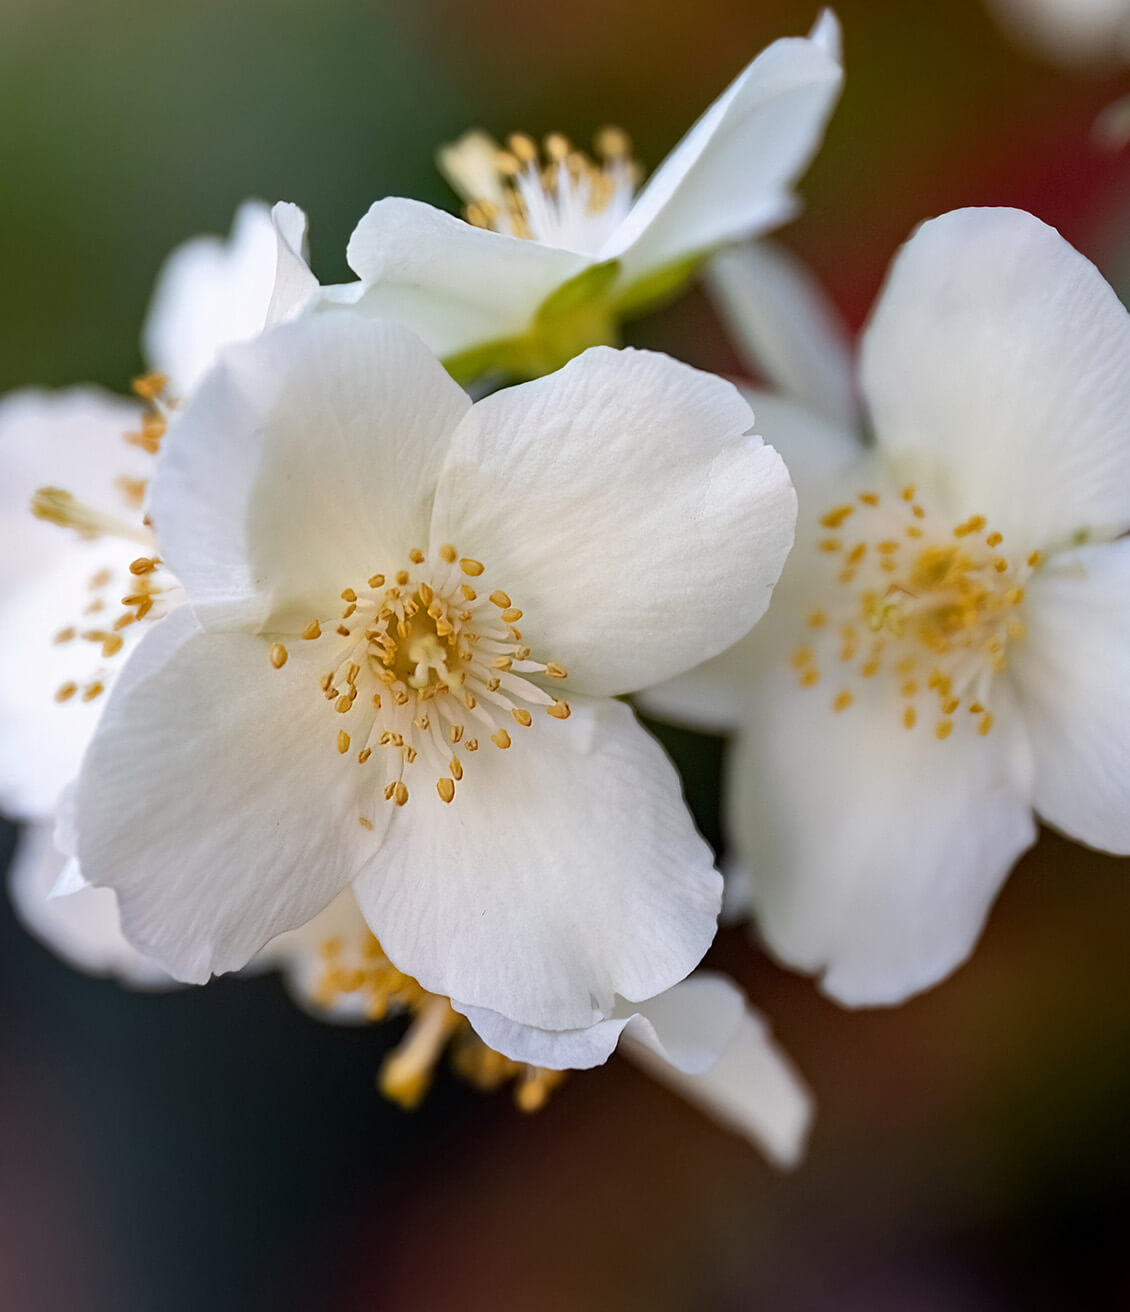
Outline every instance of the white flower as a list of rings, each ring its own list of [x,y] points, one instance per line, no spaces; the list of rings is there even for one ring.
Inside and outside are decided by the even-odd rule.
[[[151,631],[126,666],[88,752],[76,796],[78,856],[87,879],[117,888],[127,937],[187,981],[240,967],[274,935],[307,922],[349,884],[391,961],[430,991],[546,1028],[582,1027],[611,1013],[615,997],[650,998],[687,974],[711,941],[720,889],[710,854],[685,814],[674,769],[615,696],[688,667],[704,650],[721,650],[761,615],[793,535],[794,497],[778,456],[746,433],[753,416],[731,385],[649,353],[590,352],[557,374],[472,404],[420,342],[400,327],[343,314],[305,317],[225,354],[169,435],[151,502],[165,557],[192,602]]]
[[[159,279],[144,332],[149,363],[161,374],[138,384],[148,408],[85,386],[54,393],[26,389],[0,401],[0,624],[7,640],[0,648],[0,809],[13,817],[43,822],[43,830],[26,835],[12,879],[14,899],[30,928],[69,959],[101,972],[120,960],[130,977],[155,970],[123,943],[120,950],[100,942],[98,927],[113,914],[113,894],[85,889],[71,878],[69,897],[45,898],[64,860],[44,837],[64,786],[74,777],[109,688],[140,632],[179,600],[179,589],[165,568],[154,568],[155,540],[143,517],[148,478],[171,412],[162,399],[167,390],[184,398],[221,345],[259,332],[268,320],[295,314],[314,284],[302,256],[306,219],[294,205],[243,204],[228,242],[200,237],[174,252]],[[91,941],[85,954],[80,940],[88,925]]]
[[[1058,63],[1106,63],[1130,60],[1130,0],[989,0],[990,6],[1005,27],[1019,39]]]
[[[518,136],[503,151],[482,133],[472,133],[441,154],[441,166],[468,202],[468,223],[412,199],[388,198],[375,203],[351,237],[347,255],[361,282],[327,290],[326,298],[350,303],[363,312],[392,316],[420,335],[461,380],[492,370],[526,377],[550,371],[589,345],[615,341],[617,321],[672,293],[713,249],[779,225],[797,209],[792,187],[814,154],[842,83],[838,28],[834,15],[825,10],[809,37],[778,40],[758,56],[701,118],[636,196],[637,173],[622,133],[607,130],[598,140],[598,163],[555,134],[546,140],[544,158],[530,139]]]
[[[465,1017],[444,998],[431,995],[393,966],[366,925],[351,890],[347,889],[311,922],[272,941],[258,959],[281,967],[297,1000],[319,1018],[353,1022],[375,1021],[407,1011],[414,1018],[403,1040],[385,1057],[378,1081],[383,1094],[406,1107],[416,1107],[428,1089],[437,1063],[446,1048],[459,1075],[486,1091],[513,1081],[515,1101],[524,1111],[538,1110],[568,1069],[587,1069],[603,1063],[617,1048],[654,1077],[721,1124],[758,1146],[779,1167],[793,1167],[801,1156],[812,1116],[811,1097],[789,1060],[771,1039],[768,1027],[729,979],[701,970],[658,996],[633,1005],[620,1000],[611,1017],[585,1030],[554,1032],[521,1027],[493,1012],[464,1008]]]
[[[848,1004],[892,1003],[942,978],[966,958],[1007,871],[1036,835],[1032,814],[1093,847],[1130,852],[1130,538],[1130,392],[1130,318],[1093,266],[1040,221],[1015,210],[962,210],[925,224],[899,254],[863,339],[860,379],[876,441],[864,448],[849,418],[837,423],[794,401],[758,398],[759,427],[784,452],[800,494],[798,540],[768,615],[752,637],[681,684],[655,691],[651,705],[718,726],[727,700],[740,732],[730,765],[728,812],[735,845],[752,875],[751,898],[768,944],[790,964],[824,973],[824,989]]]

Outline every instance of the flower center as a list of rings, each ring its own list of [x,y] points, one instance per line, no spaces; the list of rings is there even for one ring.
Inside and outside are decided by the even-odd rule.
[[[627,135],[617,128],[604,128],[595,138],[595,158],[577,149],[559,132],[546,136],[541,148],[526,134],[511,134],[504,150],[484,133],[472,132],[440,153],[440,168],[467,203],[465,215],[469,223],[490,230],[588,254],[596,254],[629,211],[640,176]]]
[[[384,799],[403,806],[410,796],[405,771],[420,759],[438,774],[435,787],[443,802],[452,802],[468,756],[480,750],[480,738],[500,751],[510,749],[512,728],[530,728],[536,710],[566,720],[570,707],[530,677],[563,680],[567,673],[558,663],[534,661],[517,625],[523,614],[499,588],[486,595],[470,581],[484,575],[484,566],[444,543],[429,560],[418,548],[409,553],[410,566],[390,578],[374,573],[363,588],[345,587],[340,596],[345,605],[338,618],[313,618],[300,633],[304,641],[322,640],[333,651],[319,685],[336,713],[345,717],[336,733],[337,751],[364,766],[376,755],[385,763]],[[270,663],[281,669],[289,658],[285,643],[276,640],[270,647]],[[372,827],[371,819],[361,816],[361,826]]]
[[[818,520],[827,534],[817,544],[834,573],[830,607],[807,616],[813,640],[792,652],[791,661],[802,687],[813,688],[837,662],[843,682],[831,704],[837,713],[851,706],[860,688],[855,681],[883,677],[897,679],[904,727],[913,729],[932,700],[936,704],[935,733],[940,740],[949,737],[960,707],[975,715],[981,735],[992,730],[990,695],[993,676],[1006,668],[1008,643],[1026,636],[1020,615],[1026,579],[1042,560],[1036,551],[1017,561],[1002,555],[1003,535],[990,530],[984,516],[976,515],[948,529],[917,500],[914,486],[905,486],[895,498],[865,491],[854,502],[833,507]]]
[[[452,1063],[462,1079],[487,1092],[513,1081],[514,1099],[520,1110],[534,1111],[543,1106],[553,1088],[565,1078],[564,1072],[530,1066],[505,1057],[484,1045],[463,1016],[455,1012],[446,998],[426,992],[415,980],[399,971],[385,955],[378,940],[366,928],[356,936],[333,936],[319,945],[320,971],[314,986],[313,1002],[326,1009],[341,1003],[359,1005],[367,1019],[377,1021],[399,1012],[412,1015],[412,1024],[401,1042],[384,1058],[377,1078],[382,1095],[408,1109],[416,1107],[427,1092],[444,1049],[450,1045]]]

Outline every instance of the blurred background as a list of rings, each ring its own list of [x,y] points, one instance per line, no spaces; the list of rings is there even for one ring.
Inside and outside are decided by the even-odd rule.
[[[408,1115],[377,1098],[372,1075],[400,1026],[337,1030],[300,1014],[271,976],[152,997],[71,973],[0,911],[0,1309],[18,1312],[198,1312],[202,1309],[648,1309],[937,1312],[1130,1307],[1130,1163],[1125,1125],[1130,1095],[1130,881],[1122,864],[1046,835],[1009,881],[973,961],[933,993],[893,1012],[846,1012],[752,951],[740,933],[723,934],[710,960],[739,977],[810,1081],[820,1107],[807,1165],[788,1178],[622,1061],[568,1080],[542,1114],[523,1118],[505,1095],[481,1096],[443,1073],[424,1108]],[[163,254],[197,231],[224,232],[244,196],[295,200],[311,213],[314,267],[325,282],[344,278],[347,234],[374,198],[393,193],[453,204],[431,163],[435,146],[467,128],[563,130],[582,143],[605,121],[624,126],[651,167],[746,61],[773,37],[807,31],[817,8],[806,0],[525,0],[414,0],[0,0],[0,389],[92,379],[122,392],[141,367],[136,337]],[[922,218],[965,204],[1017,204],[1053,223],[1130,294],[1130,156],[1090,144],[1095,115],[1130,87],[1130,73],[1064,72],[1009,44],[979,1],[844,0],[846,95],[804,190],[806,213],[783,236],[823,277],[853,325],[861,323],[895,247]],[[695,295],[633,329],[632,339],[718,370],[737,367],[704,299]],[[704,830],[714,840],[720,743],[666,731]]]

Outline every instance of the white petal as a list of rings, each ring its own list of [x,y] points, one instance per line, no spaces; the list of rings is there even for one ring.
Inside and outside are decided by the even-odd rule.
[[[798,546],[790,555],[772,599],[768,616],[730,648],[683,674],[640,692],[638,700],[649,714],[707,732],[732,732],[741,724],[743,699],[753,677],[777,648],[802,626],[811,604],[799,577],[811,567],[812,555]],[[754,411],[756,428],[784,459],[802,506],[802,530],[809,526],[815,509],[834,504],[841,497],[843,480],[873,481],[872,461],[853,431],[835,425],[799,404],[752,388],[741,389]]]
[[[990,735],[979,737],[974,716],[959,720],[949,739],[938,742],[925,716],[915,729],[904,729],[895,689],[878,680],[842,715],[832,712],[833,687],[798,688],[791,671],[768,671],[752,690],[746,727],[737,744],[729,782],[729,821],[739,856],[753,875],[753,904],[767,943],[790,965],[824,973],[823,989],[849,1006],[895,1003],[941,979],[962,962],[974,945],[994,897],[1015,860],[1036,836],[1029,808],[1031,765],[1021,723],[1003,685],[993,687],[995,725]]]
[[[112,538],[87,543],[74,538],[69,550],[46,568],[38,569],[25,559],[29,577],[0,595],[0,713],[0,807],[10,815],[35,819],[52,814],[63,788],[76,774],[104,703],[104,694],[87,702],[82,693],[97,682],[108,688],[146,624],[133,624],[122,631],[123,648],[115,657],[103,659],[100,642],[77,637],[63,643],[55,640],[67,628],[90,634],[122,611],[116,602],[133,584],[127,565],[138,554],[138,547]],[[60,687],[73,682],[80,689],[62,704],[55,699]],[[92,615],[86,612],[95,599],[114,608]],[[89,584],[109,571],[112,581],[94,591]]]
[[[784,1051],[775,1043],[763,1018],[747,1005],[743,1008],[739,1025],[719,1059],[702,1073],[688,1072],[643,1041],[644,1031],[626,1031],[621,1050],[651,1075],[726,1128],[740,1135],[760,1150],[779,1168],[790,1169],[801,1160],[814,1111],[811,1094]],[[688,989],[700,982],[698,974],[679,987]],[[688,1008],[688,1019],[695,1019],[694,1011]],[[726,982],[716,977],[715,985]]]
[[[697,1076],[714,1065],[727,1049],[742,1023],[744,1008],[741,993],[727,978],[707,971],[699,971],[655,997],[637,1003],[617,999],[611,1016],[584,1029],[549,1030],[520,1025],[498,1013],[453,1002],[455,1009],[464,1013],[484,1043],[512,1060],[553,1069],[589,1069],[606,1061],[623,1037],[633,1039],[633,1045],[679,1071]]]
[[[1015,644],[1014,671],[1035,758],[1034,804],[1041,817],[1071,836],[1097,848],[1130,855],[1130,539],[1062,553],[1034,574],[1029,582],[1025,605],[1026,641]]]
[[[438,356],[448,357],[482,344],[523,332],[540,305],[551,292],[593,262],[588,256],[478,228],[421,202],[389,197],[374,204],[352,234],[347,251],[348,263],[362,281],[358,286],[330,290],[329,295],[349,300],[359,312],[395,318],[420,336]]]
[[[924,224],[898,255],[862,343],[862,381],[881,448],[897,463],[900,476],[927,486],[958,518],[981,513],[1004,538],[1003,550],[1053,546],[1088,528],[1114,535],[1130,526],[1130,444],[1126,434],[1130,407],[1130,318],[1098,271],[1052,229],[1023,211],[967,208]]]
[[[762,615],[792,541],[796,502],[781,459],[756,437],[745,437],[751,412],[731,384],[657,354],[596,348],[551,376],[497,393],[476,405],[455,435],[436,495],[433,541],[448,540],[486,565],[491,586],[505,589],[524,613],[521,632],[539,658],[564,664],[573,686],[590,693],[618,694],[666,678],[729,645]]]
[[[287,202],[278,202],[270,211],[277,238],[275,277],[271,298],[263,326],[270,326],[287,320],[298,314],[318,292],[319,285],[308,264],[307,216],[298,206]]]
[[[721,896],[721,879],[683,804],[678,776],[658,745],[636,724],[628,708],[617,702],[575,699],[567,722],[537,715],[531,728],[515,730],[511,749],[500,752],[487,740],[469,762],[453,803],[444,805],[426,773],[390,826],[386,842],[354,887],[366,918],[392,962],[429,990],[543,1029],[584,1027],[611,1014],[616,996],[638,1001],[673,985],[695,966],[712,939]]]
[[[151,471],[151,462],[139,449],[124,442],[124,433],[137,427],[140,407],[92,387],[75,387],[56,392],[28,388],[10,394],[0,402],[0,592],[38,567],[47,567],[70,552],[79,540],[74,532],[32,517],[30,509],[33,493],[42,487],[53,487],[67,491],[104,515],[140,520],[118,479],[146,477]]]
[[[783,249],[769,242],[757,242],[720,253],[710,264],[707,285],[745,365],[772,387],[825,419],[851,432],[858,426],[853,363],[849,333],[837,310],[808,271]]]
[[[237,211],[229,237],[200,236],[183,243],[170,254],[158,276],[143,330],[143,349],[150,366],[170,377],[174,394],[183,397],[192,392],[223,346],[251,338],[263,329],[275,286],[279,238],[269,207],[258,201],[245,201]]]
[[[692,128],[647,183],[628,216],[601,254],[602,259],[621,258],[626,280],[726,242],[764,232],[790,215],[795,206],[791,189],[816,152],[842,84],[842,68],[829,36],[835,21],[830,14],[821,19],[812,37],[779,39],[758,55]]]
[[[325,702],[318,695],[318,653],[297,647],[282,670],[271,669],[266,640],[240,634],[207,634],[198,629],[185,606],[148,633],[121,674],[87,754],[75,797],[77,856],[88,881],[117,889],[124,931],[131,942],[188,983],[240,967],[272,937],[312,918],[347,884],[379,839],[389,809],[361,793],[362,772],[337,752]],[[377,826],[372,833],[358,825],[362,814]]]
[[[271,330],[253,342],[227,350],[167,437],[152,493],[151,508],[168,562],[185,587],[203,624],[212,628],[254,626],[283,611],[325,618],[325,605],[372,574],[397,570],[412,547],[425,547],[435,482],[450,436],[471,403],[419,340],[398,325],[342,314],[307,317]]]
[[[116,899],[112,890],[82,886],[65,896],[50,896],[68,859],[53,844],[50,822],[27,827],[21,835],[9,877],[11,899],[25,927],[70,965],[89,974],[111,976],[134,986],[157,988],[173,986],[174,981],[156,962],[146,958],[128,943],[121,931]]]

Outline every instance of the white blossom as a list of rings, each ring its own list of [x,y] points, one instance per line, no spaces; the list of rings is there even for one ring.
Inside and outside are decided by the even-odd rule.
[[[962,210],[925,224],[899,254],[863,339],[860,384],[875,442],[867,447],[847,412],[835,421],[811,402],[821,393],[818,372],[794,358],[793,397],[809,390],[810,402],[758,395],[759,427],[786,455],[800,498],[798,541],[768,614],[754,635],[689,678],[653,692],[650,704],[698,723],[737,727],[726,798],[730,832],[750,879],[750,900],[770,947],[792,965],[823,973],[824,989],[848,1004],[892,1003],[942,978],[968,955],[1007,871],[1036,835],[1033,814],[1092,847],[1130,852],[1130,711],[1126,659],[1130,646],[1130,419],[1130,319],[1098,272],[1051,229],[1018,210]],[[810,296],[792,304],[799,320],[816,311]]]
[[[798,207],[792,188],[816,151],[842,83],[838,22],[825,10],[808,38],[780,39],[756,57],[688,133],[637,195],[638,174],[624,133],[607,129],[598,137],[595,161],[554,133],[540,149],[528,136],[512,136],[504,149],[478,131],[440,152],[440,165],[467,202],[467,222],[414,200],[390,197],[376,202],[354,231],[346,254],[359,282],[325,290],[325,299],[398,319],[423,338],[461,380],[491,371],[527,377],[550,371],[589,345],[616,342],[618,321],[670,295],[718,247],[767,230],[790,218]]]
[[[150,503],[164,555],[192,602],[151,630],[121,674],[87,755],[76,796],[77,852],[86,878],[117,889],[126,936],[184,980],[240,967],[274,935],[307,922],[349,884],[389,959],[429,991],[545,1028],[582,1028],[612,1013],[616,997],[647,999],[685,977],[711,940],[721,887],[709,852],[685,814],[674,769],[615,696],[683,669],[742,634],[762,613],[791,541],[795,500],[778,456],[747,433],[752,414],[731,385],[649,353],[589,352],[557,374],[472,404],[421,343],[400,327],[345,314],[305,317],[224,354],[169,435]]]

